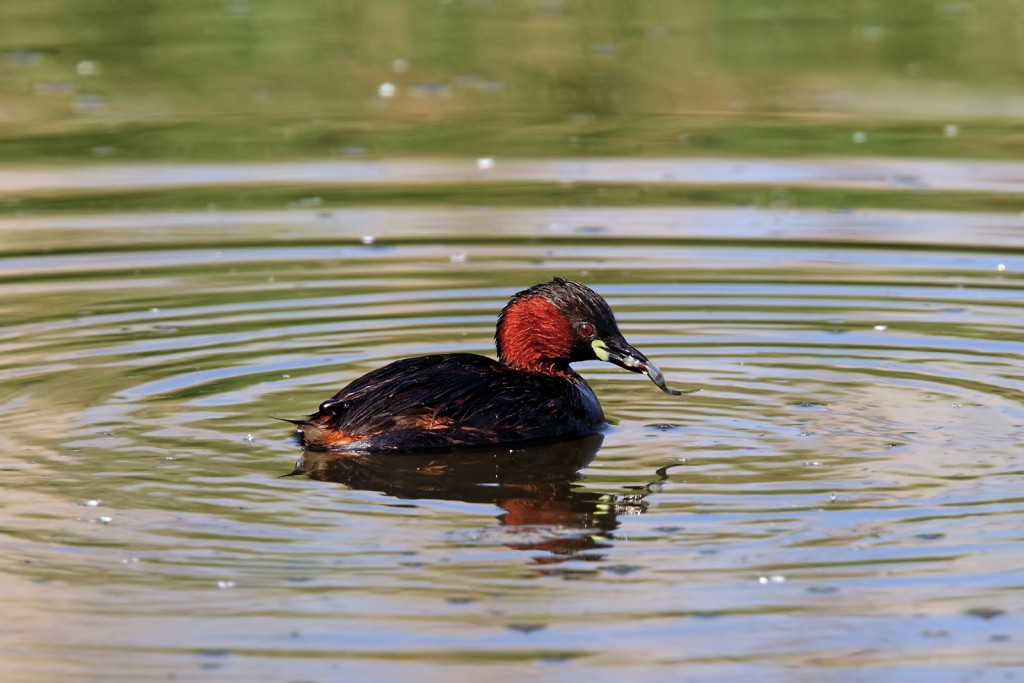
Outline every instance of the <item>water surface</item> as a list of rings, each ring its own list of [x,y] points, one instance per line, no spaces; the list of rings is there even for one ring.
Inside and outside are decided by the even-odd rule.
[[[3,309],[2,394],[5,668],[14,681],[103,677],[107,680],[439,680],[536,676],[551,680],[801,678],[857,680],[1005,680],[1024,668],[1018,640],[1024,612],[1024,507],[1019,489],[1024,421],[1024,354],[1020,324],[1024,244],[1019,214],[666,207],[489,208],[318,207],[269,210],[36,216],[1,220]],[[509,294],[555,275],[579,279],[607,296],[628,339],[660,364],[672,384],[702,389],[686,397],[666,397],[644,378],[604,364],[581,364],[613,424],[600,440],[483,454],[453,463],[430,458],[360,464],[306,456],[299,475],[286,478],[302,455],[270,415],[301,416],[357,375],[398,357],[448,351],[491,352],[494,317]]]
[[[1018,0],[569,2],[468,0],[304,3],[281,0],[167,3],[6,0],[0,4],[0,596],[0,670],[5,681],[602,681],[1004,681],[1024,678],[1024,497],[1021,493],[1024,411],[1022,147],[1023,8]],[[279,417],[301,417],[356,376],[397,358],[455,350],[491,354],[494,318],[511,293],[556,275],[580,280],[608,297],[627,338],[659,364],[673,386],[701,389],[684,397],[665,396],[644,378],[601,363],[580,364],[612,423],[598,438],[437,458],[347,460],[300,453]]]

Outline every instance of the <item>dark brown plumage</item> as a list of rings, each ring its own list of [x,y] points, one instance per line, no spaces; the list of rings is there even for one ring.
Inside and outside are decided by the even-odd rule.
[[[568,364],[576,361],[601,359],[647,375],[667,393],[676,393],[665,386],[660,371],[622,337],[608,304],[588,287],[559,278],[515,294],[500,314],[495,337],[500,361],[474,354],[461,353],[424,356],[392,362],[353,381],[306,419],[294,421],[306,449],[366,452],[410,451],[526,441],[545,438],[579,436],[594,433],[604,425],[604,415],[594,392]]]

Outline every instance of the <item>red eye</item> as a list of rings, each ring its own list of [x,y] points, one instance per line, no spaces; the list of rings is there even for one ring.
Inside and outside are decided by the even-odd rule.
[[[594,337],[596,330],[595,326],[591,323],[587,322],[581,322],[576,325],[576,330],[579,335],[585,338],[590,339]]]

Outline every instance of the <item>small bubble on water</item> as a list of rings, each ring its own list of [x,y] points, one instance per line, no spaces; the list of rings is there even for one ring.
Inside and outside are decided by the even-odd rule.
[[[110,524],[114,519],[110,516],[101,516],[96,519],[98,523],[106,525],[106,524]]]
[[[820,466],[822,465],[821,461],[805,461],[804,465],[809,466]]]
[[[220,589],[230,589],[236,587],[236,582],[231,580],[219,580],[217,583],[217,587]]]
[[[1006,265],[1001,263],[997,265],[997,270],[1001,272],[1006,270]]]
[[[888,326],[887,325],[879,324],[880,325],[876,325],[872,328],[876,331],[884,331],[888,330]]]
[[[289,374],[283,374],[282,377],[283,378],[287,379],[291,377],[291,375]]]
[[[103,501],[98,499],[90,499],[82,501],[81,505],[88,507],[97,507],[103,504]]]
[[[943,133],[946,138],[953,138],[957,137],[959,133],[959,129],[957,125],[953,124],[946,124],[943,129]]]
[[[852,134],[852,141],[856,144],[862,144],[866,142],[868,138],[866,133],[862,131],[857,131]]]
[[[161,309],[157,307],[153,307],[149,309],[150,314],[151,313],[158,313],[162,310]]]
[[[463,263],[466,261],[467,257],[465,253],[460,253],[458,254],[454,254],[450,256],[450,262],[455,263]]]
[[[100,67],[98,62],[90,60],[81,60],[76,67],[76,71],[79,75],[90,76],[98,75],[100,72]]]
[[[372,245],[375,241],[375,237],[371,235],[363,235],[360,239],[361,243],[365,245]]]
[[[779,575],[772,575],[768,576],[760,576],[757,582],[763,585],[771,583],[778,584],[785,583],[787,579],[785,576]]]
[[[394,83],[387,82],[383,83],[378,86],[378,96],[382,98],[390,98],[396,95],[397,89]]]
[[[489,170],[493,169],[495,165],[495,161],[493,157],[482,157],[477,159],[476,165],[479,170]]]

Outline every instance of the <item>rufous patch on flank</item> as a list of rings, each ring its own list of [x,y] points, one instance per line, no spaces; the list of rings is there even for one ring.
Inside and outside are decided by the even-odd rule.
[[[307,446],[314,446],[320,448],[331,448],[347,444],[364,438],[356,435],[350,435],[343,432],[313,423],[306,423],[298,427],[303,433],[303,440]]]

